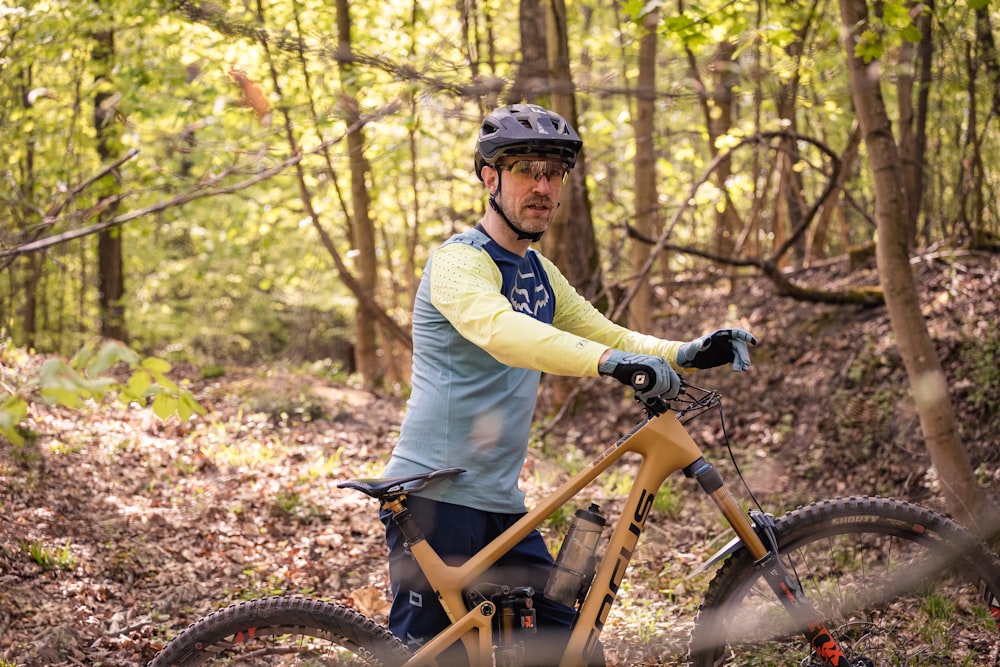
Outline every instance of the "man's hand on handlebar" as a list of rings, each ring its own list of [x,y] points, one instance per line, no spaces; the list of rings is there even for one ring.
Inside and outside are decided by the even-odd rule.
[[[751,364],[747,345],[757,345],[757,339],[750,332],[737,328],[721,329],[680,346],[677,355],[677,364],[683,368],[707,369],[731,363],[734,371],[747,371]]]
[[[646,404],[658,398],[669,400],[676,397],[681,387],[681,380],[665,358],[640,354],[634,354],[611,348],[607,359],[599,365],[599,371],[601,375],[613,377],[620,382],[634,389],[636,398]]]

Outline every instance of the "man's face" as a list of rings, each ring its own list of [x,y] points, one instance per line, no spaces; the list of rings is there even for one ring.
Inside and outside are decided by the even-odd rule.
[[[502,180],[500,191],[500,204],[509,219],[520,229],[532,233],[546,230],[558,205],[560,192],[570,168],[560,160],[528,159],[518,160],[506,160],[497,165],[497,187]]]

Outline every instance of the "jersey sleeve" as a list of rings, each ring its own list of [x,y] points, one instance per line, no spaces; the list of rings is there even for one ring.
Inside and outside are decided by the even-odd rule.
[[[514,311],[507,299],[501,292],[502,276],[487,252],[465,244],[453,243],[442,247],[435,251],[431,265],[431,302],[463,337],[483,349],[500,362],[512,366],[536,370],[555,375],[584,377],[598,375],[599,360],[607,346],[574,331],[569,331],[539,321],[525,314]],[[557,312],[560,298],[557,291]]]
[[[558,306],[554,325],[561,329],[568,331],[608,347],[636,353],[665,357],[676,370],[681,370],[677,363],[677,351],[683,342],[663,339],[639,333],[617,324],[607,318],[594,307],[591,302],[580,295],[550,260],[542,256],[542,261],[548,274],[555,293]]]
[[[665,357],[677,370],[676,358],[681,342],[662,339],[632,331],[607,319],[586,299],[579,294],[551,261],[542,256],[542,262],[554,291],[556,314],[551,326],[514,310],[501,291],[502,278],[499,270],[486,252],[468,245],[455,243],[442,247],[435,252],[431,268],[431,302],[464,338],[485,350],[501,363],[557,375],[585,377],[597,376],[599,360],[607,348]]]

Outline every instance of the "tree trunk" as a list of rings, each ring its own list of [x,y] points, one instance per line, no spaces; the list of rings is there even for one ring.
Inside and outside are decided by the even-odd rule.
[[[635,197],[634,227],[646,238],[657,238],[661,232],[656,183],[656,155],[654,143],[654,130],[656,75],[657,29],[660,13],[658,9],[648,13],[643,21],[638,60],[638,79],[636,89],[636,112],[633,122],[636,145],[634,161]],[[628,307],[628,325],[634,330],[649,331],[652,323],[651,307],[652,291],[644,276]],[[633,240],[629,252],[631,267],[643,267],[648,260],[652,249],[648,244]]]
[[[737,64],[735,60],[736,44],[729,40],[723,40],[718,44],[712,68],[712,83],[711,98],[713,107],[711,116],[708,120],[714,157],[718,152],[714,147],[717,138],[729,132],[733,126],[736,106],[734,91],[740,80],[736,72]],[[717,210],[713,247],[719,255],[727,256],[733,253],[740,227],[739,217],[728,193],[729,182],[732,175],[732,161],[728,156],[719,161],[714,178],[717,186],[723,194],[722,208]]]
[[[699,102],[708,134],[708,148],[714,160],[720,155],[716,140],[732,128],[735,100],[733,93],[738,77],[734,75],[736,44],[727,40],[719,43],[709,68],[711,75],[711,88],[702,79],[694,52],[686,47],[687,60],[697,89]],[[716,216],[712,245],[713,251],[720,256],[730,256],[736,248],[740,224],[736,212],[728,195],[728,182],[732,173],[732,162],[727,152],[717,163],[712,177],[723,196],[723,203]]]
[[[356,265],[358,280],[362,289],[374,299],[377,288],[377,279],[374,230],[369,211],[370,200],[366,182],[369,166],[363,151],[364,135],[362,127],[358,126],[347,135],[351,181],[351,200],[352,206],[351,225],[353,246],[357,253]],[[352,66],[351,22],[349,12],[349,0],[337,0],[336,5],[338,32],[339,63],[343,95],[341,99],[346,126],[353,126],[360,121],[360,108],[353,88],[351,71]],[[378,354],[376,319],[366,308],[359,308],[355,317],[355,359],[358,372],[371,384],[379,384],[384,374],[378,363]]]
[[[129,340],[125,323],[124,278],[122,227],[114,226],[99,233],[98,240],[98,276],[100,327],[102,336],[123,341]],[[97,152],[103,163],[122,155],[121,128],[115,121],[118,113],[116,104],[119,94],[113,87],[111,80],[114,63],[114,32],[110,28],[94,33],[95,44],[92,51],[97,89],[94,98],[93,123],[97,140]],[[116,168],[101,179],[96,189],[99,199],[113,196],[121,190]],[[114,217],[119,209],[116,203],[104,208],[99,215],[100,221]]]
[[[517,74],[507,97],[509,103],[516,103],[524,101],[531,103],[548,104],[546,99],[551,89],[548,72],[545,11],[539,0],[522,0],[519,4],[520,58]]]
[[[542,243],[543,252],[556,264],[575,288],[589,298],[599,293],[602,286],[602,277],[590,202],[586,185],[587,164],[585,150],[580,154],[562,195],[561,204]],[[546,17],[546,41],[549,83],[551,94],[551,108],[565,118],[575,129],[579,129],[575,91],[570,66],[566,8],[564,0],[550,0]]]
[[[989,120],[1000,117],[1000,56],[992,30],[990,6],[975,6],[976,24],[976,40],[979,51],[979,63],[989,84],[986,88],[991,91]],[[984,204],[980,209],[972,232],[971,247],[995,251],[998,246],[997,237],[995,233],[996,216],[983,212],[987,208]],[[985,175],[989,169],[980,163],[979,168],[980,181],[992,178]],[[981,151],[977,150],[977,157],[981,160],[979,156]],[[978,140],[977,146],[982,142]]]
[[[20,287],[24,290],[23,305],[20,315],[20,324],[22,333],[20,341],[14,340],[24,346],[30,348],[35,347],[38,332],[39,288],[43,272],[44,257],[30,254],[23,258],[23,270],[19,271],[17,263],[13,263],[7,267],[10,274],[11,287],[9,315],[5,314],[0,326],[10,326],[9,333],[13,334],[17,330],[13,325],[16,295]],[[21,181],[18,185],[17,198],[20,202],[14,211],[16,238],[31,227],[35,214],[29,203],[35,200],[35,131],[33,127],[25,135],[25,154],[20,167]],[[24,63],[17,77],[18,84],[17,89],[25,114],[32,114],[28,93],[33,87],[31,63]]]
[[[977,483],[966,451],[958,436],[947,380],[922,315],[910,264],[905,199],[899,154],[882,94],[877,61],[866,63],[855,55],[856,38],[868,27],[868,8],[865,0],[840,0],[852,96],[862,130],[875,187],[875,207],[878,233],[877,264],[892,328],[901,352],[932,464],[936,468],[945,500],[950,511],[960,522],[981,532],[991,531],[996,525],[997,511],[992,508],[984,491]]]
[[[798,228],[805,216],[806,206],[802,198],[803,184],[801,172],[795,168],[801,157],[797,139],[797,99],[799,91],[798,66],[794,75],[789,78],[788,82],[779,86],[776,104],[778,115],[783,126],[788,129],[788,134],[782,138],[779,153],[779,192],[784,196],[774,204],[779,207],[783,202],[786,215],[785,222],[789,231]],[[789,57],[798,64],[805,46],[804,42],[808,27],[802,27],[798,40],[789,45],[785,49]],[[796,258],[800,262],[807,258],[803,236],[801,241],[795,244]],[[778,238],[786,239],[786,230],[775,231],[776,243]],[[783,264],[785,260],[778,260]]]
[[[915,47],[905,39],[900,49],[902,66],[897,79],[897,94],[899,109],[899,142],[903,172],[903,182],[906,194],[907,234],[911,249],[915,243],[919,218],[922,208],[922,194],[924,190],[924,155],[926,147],[926,122],[931,79],[930,72],[932,49],[931,33],[932,24],[930,11],[921,11],[916,23],[921,31],[921,42]]]
[[[841,167],[838,173],[835,185],[835,191],[827,200],[819,214],[816,224],[807,244],[807,257],[810,262],[821,260],[827,256],[826,247],[832,221],[835,213],[840,212],[843,217],[844,199],[843,194],[846,189],[847,181],[853,170],[858,157],[861,138],[859,126],[856,122],[848,137],[847,143],[841,156]],[[850,238],[845,236],[842,242],[842,246],[845,251],[850,245]]]

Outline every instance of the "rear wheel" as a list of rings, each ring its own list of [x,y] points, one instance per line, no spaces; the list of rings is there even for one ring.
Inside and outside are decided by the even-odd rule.
[[[149,667],[167,667],[197,665],[362,665],[390,667],[404,663],[411,656],[407,648],[385,628],[351,609],[319,600],[295,596],[284,596],[239,603],[216,612],[194,623],[164,647]]]
[[[815,503],[790,512],[776,522],[777,547],[787,568],[847,654],[851,667],[894,665],[997,665],[1000,651],[1000,562],[990,549],[950,519],[910,503],[877,498],[851,498]],[[690,662],[697,667],[732,665],[798,665],[809,667],[825,664],[811,649],[756,568],[745,548],[729,558],[710,584],[692,631]]]

